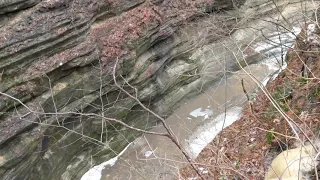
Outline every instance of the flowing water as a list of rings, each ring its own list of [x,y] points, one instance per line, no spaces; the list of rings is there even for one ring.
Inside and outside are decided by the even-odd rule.
[[[257,64],[253,64],[246,67],[242,70],[226,75],[202,93],[180,106],[166,121],[192,158],[195,158],[201,151],[221,130],[234,122],[241,116],[242,108],[247,99],[244,93],[241,83],[241,79],[243,79],[245,88],[253,99],[258,86],[244,71],[250,72],[253,75],[263,84],[276,75],[286,65],[281,63],[283,54],[279,46],[270,46],[269,42],[260,42],[253,46],[257,51],[265,54],[265,58]],[[184,166],[187,163],[182,154],[169,138],[152,135],[144,135],[130,143],[124,151],[120,153],[117,157],[91,169],[82,179],[105,179],[119,179],[123,180],[132,179],[166,179],[177,178],[178,174],[178,169]],[[158,125],[150,130],[156,132],[166,132],[162,125]],[[292,39],[287,44],[289,47],[294,39],[290,36],[286,36],[287,40],[291,37]],[[103,168],[102,174],[99,174]],[[272,38],[279,38],[275,36]],[[203,172],[206,172],[204,168]]]
[[[246,100],[241,84],[241,78],[245,80],[245,86],[247,90],[252,92],[256,86],[250,78],[241,71],[240,71],[229,77],[227,82],[222,82],[213,86],[202,94],[194,98],[194,99],[178,108],[173,115],[169,117],[166,121],[170,127],[190,154],[195,158],[201,151],[215,136],[223,128],[224,114],[225,108],[227,108],[227,112],[225,120],[224,127],[229,125],[240,117],[243,104]],[[178,169],[184,166],[186,161],[181,153],[169,138],[150,135],[144,135],[131,143],[126,151],[113,166],[107,166],[104,171],[103,179],[110,179],[114,178],[123,179],[166,179],[176,177]],[[245,69],[250,69],[252,74],[254,74],[259,80],[263,81],[270,71],[266,65],[260,64],[252,65]],[[157,126],[151,131],[160,132],[166,132],[162,126]]]
[[[220,131],[241,117],[242,109],[247,100],[241,84],[243,78],[245,89],[249,92],[250,98],[254,100],[257,84],[246,74],[249,73],[254,76],[264,85],[278,75],[281,70],[286,66],[284,59],[288,48],[292,46],[295,36],[301,29],[295,28],[290,32],[279,32],[278,28],[273,27],[269,30],[265,39],[256,40],[251,42],[247,39],[253,38],[253,31],[251,35],[249,30],[238,30],[233,36],[234,40],[239,41],[244,41],[250,44],[250,51],[242,55],[245,57],[252,52],[262,55],[259,60],[241,70],[226,74],[208,88],[204,92],[183,104],[166,120],[167,123],[191,157],[195,158],[207,144],[211,142]],[[186,165],[185,158],[175,145],[168,138],[159,136],[149,135],[143,135],[130,144],[116,157],[99,165],[92,168],[83,176],[81,180],[102,180],[117,179],[126,180],[131,179],[135,180],[144,179],[166,179],[179,178],[178,169]],[[252,22],[252,26],[264,29],[269,29],[268,25],[265,26],[262,21]],[[162,125],[158,125],[150,130],[156,132],[166,132]],[[297,14],[294,8],[288,7],[287,14]],[[202,173],[208,172],[203,168],[201,168]]]

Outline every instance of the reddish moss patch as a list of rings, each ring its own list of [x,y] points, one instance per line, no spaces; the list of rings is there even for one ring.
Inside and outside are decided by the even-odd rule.
[[[106,62],[115,58],[128,54],[130,50],[127,45],[127,43],[142,37],[148,32],[166,23],[172,26],[177,26],[181,22],[200,12],[199,10],[202,6],[206,6],[213,2],[209,0],[201,0],[189,2],[166,0],[158,4],[153,4],[147,2],[117,16],[109,19],[94,26],[92,30],[91,36],[96,39],[101,48],[102,62]],[[111,5],[116,6],[114,1]]]

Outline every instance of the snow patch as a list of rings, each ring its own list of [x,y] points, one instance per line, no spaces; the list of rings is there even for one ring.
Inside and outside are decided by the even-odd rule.
[[[316,39],[320,38],[316,35],[315,34],[317,28],[316,24],[308,24],[307,29],[307,41],[313,43],[317,42],[318,40]]]
[[[152,151],[146,151],[145,153],[144,151],[144,156],[147,157],[151,156],[153,153]]]
[[[316,24],[309,24],[307,28],[307,36],[309,37],[310,36],[315,32],[316,28]]]
[[[213,115],[213,113],[211,109],[206,109],[202,110],[202,108],[198,108],[196,109],[191,112],[190,113],[189,115],[193,116],[195,118],[200,117],[204,117],[204,119],[206,119]]]
[[[187,140],[189,148],[187,148],[187,150],[192,157],[197,157],[202,150],[207,146],[207,144],[211,142],[215,137],[222,129],[227,127],[240,118],[242,113],[242,107],[238,107],[236,106],[229,109],[226,113],[223,113],[219,115],[212,121],[208,123],[207,123],[196,130],[194,134]]]
[[[132,143],[129,143],[117,156],[107,161],[102,163],[99,165],[95,166],[85,173],[81,178],[81,180],[100,180],[102,176],[102,172],[103,170],[106,166],[114,166],[118,159],[128,148]]]
[[[208,170],[204,169],[206,168],[200,167],[198,168],[201,173],[203,174],[207,174],[208,172]]]
[[[262,82],[263,86],[267,86],[266,85],[270,79],[273,80],[278,76],[281,71],[287,67],[287,63],[285,61],[289,48],[293,48],[293,43],[297,35],[301,32],[301,28],[295,27],[294,27],[292,31],[293,32],[288,32],[280,34],[276,33],[270,35],[269,41],[258,43],[254,46],[255,51],[260,52],[266,54],[264,60],[261,61],[261,64],[267,65],[268,69],[272,71],[272,73],[267,76]],[[313,27],[310,27],[310,31],[314,31],[315,27],[311,26]]]
[[[188,178],[188,180],[197,180],[199,178],[193,177],[192,178]]]

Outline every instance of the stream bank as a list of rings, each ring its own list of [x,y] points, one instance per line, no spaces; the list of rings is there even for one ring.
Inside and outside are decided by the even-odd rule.
[[[320,58],[319,54],[320,42],[320,33],[319,24],[314,20],[310,20],[304,25],[295,42],[293,48],[289,50],[286,58],[288,65],[279,75],[264,88],[264,92],[260,91],[250,105],[246,105],[241,118],[230,126],[226,128],[209,144],[204,148],[196,160],[202,170],[202,174],[205,179],[264,179],[266,172],[270,166],[272,159],[285,150],[300,147],[302,144],[307,145],[314,142],[317,149],[317,142],[319,140],[320,116]],[[298,179],[302,178],[309,179],[318,179],[320,170],[318,159],[314,159],[315,164],[311,171],[301,171],[299,177],[285,177],[287,178]],[[180,170],[181,179],[200,179],[189,166]],[[287,162],[280,162],[285,165],[284,169],[286,169]],[[272,102],[269,98],[273,98]],[[279,175],[274,176],[280,178]]]
[[[196,158],[205,146],[213,140],[220,131],[230,125],[232,127],[236,126],[236,131],[227,135],[232,136],[240,132],[235,122],[243,115],[247,115],[249,109],[245,108],[244,113],[242,107],[246,105],[247,98],[240,83],[243,78],[245,88],[249,94],[250,102],[259,97],[256,94],[257,86],[245,72],[240,70],[235,69],[229,72],[224,72],[219,79],[210,85],[206,85],[206,90],[196,97],[181,104],[179,108],[169,117],[165,120],[174,131],[182,144],[192,157]],[[297,14],[298,4],[285,5],[282,10],[285,17],[293,21],[290,30],[284,29],[280,30],[279,24],[267,23],[263,20],[259,19],[251,23],[249,28],[244,28],[240,30],[236,30],[229,38],[220,39],[220,43],[214,43],[205,46],[200,50],[195,52],[191,58],[197,58],[207,62],[206,70],[204,75],[208,78],[216,77],[226,66],[231,59],[239,60],[237,45],[248,41],[249,34],[254,33],[261,33],[255,29],[264,29],[263,38],[254,38],[241,53],[244,58],[248,57],[248,62],[252,64],[244,68],[248,72],[255,76],[264,86],[269,81],[274,80],[281,71],[286,67],[288,58],[287,51],[291,49],[296,37],[300,31],[300,23],[304,22],[302,10],[300,16]],[[179,169],[187,164],[180,152],[168,139],[161,137],[156,137],[149,135],[144,135],[134,141],[115,163],[106,166],[102,174],[102,179],[125,179],[129,177],[132,179],[168,179],[185,177],[186,179],[196,177],[191,169],[181,170],[182,177],[179,175]],[[201,153],[199,158],[211,159],[215,157],[211,154]],[[157,126],[151,129],[156,132],[166,132],[162,126]],[[249,172],[254,174],[257,173],[257,177],[263,177],[264,169],[259,171],[255,171]],[[203,170],[203,174],[207,175],[208,169],[201,166],[199,168]],[[213,148],[203,150],[214,153]],[[316,6],[309,6],[311,12]],[[225,45],[233,44],[234,48]],[[250,141],[255,141],[255,138],[251,137]],[[207,179],[215,179],[211,175]],[[226,140],[223,135],[223,140],[227,141],[229,137]],[[199,160],[200,163],[207,162]],[[215,63],[215,67],[210,65]],[[256,124],[250,121],[251,124]]]

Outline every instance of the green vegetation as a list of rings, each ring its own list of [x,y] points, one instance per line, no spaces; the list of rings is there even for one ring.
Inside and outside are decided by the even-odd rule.
[[[267,144],[271,144],[271,143],[274,138],[274,129],[272,129],[269,131],[268,132],[266,136],[266,142]]]
[[[283,87],[279,86],[275,87],[277,88],[277,91],[273,94],[273,98],[274,98],[276,102],[284,112],[288,112],[290,110],[289,105],[292,98],[292,88],[287,84],[286,83]]]
[[[299,78],[298,81],[301,86],[303,86],[307,84],[308,84],[308,79],[304,78]]]

